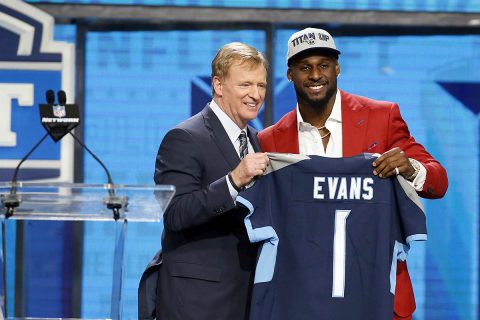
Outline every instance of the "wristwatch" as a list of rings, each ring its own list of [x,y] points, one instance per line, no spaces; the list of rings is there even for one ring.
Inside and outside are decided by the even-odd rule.
[[[410,163],[414,169],[414,171],[412,175],[405,179],[412,182],[418,174],[420,170],[420,166],[417,160],[409,158]]]
[[[227,176],[232,186],[237,192],[241,192],[241,191],[245,190],[245,187],[241,187],[237,186],[233,180],[231,173],[230,171]]]

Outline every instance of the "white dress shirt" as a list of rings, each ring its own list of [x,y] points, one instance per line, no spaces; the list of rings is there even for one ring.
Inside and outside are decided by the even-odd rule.
[[[299,144],[299,150],[300,154],[311,155],[317,155],[327,157],[342,157],[343,155],[342,113],[341,106],[341,95],[339,90],[337,90],[334,105],[331,113],[326,121],[325,126],[330,132],[330,137],[325,150],[319,130],[315,127],[308,123],[304,122],[297,105],[296,109],[297,115],[297,124]],[[419,162],[415,160],[420,166],[420,171],[412,182],[408,181],[417,191],[422,191],[426,178],[426,168]]]
[[[299,150],[300,154],[311,155],[317,155],[327,157],[342,157],[342,141],[343,137],[342,132],[342,124],[341,99],[340,92],[337,90],[335,102],[331,113],[326,121],[325,126],[330,132],[330,137],[325,151],[320,133],[317,128],[306,122],[304,122],[297,104],[297,125],[299,141]]]

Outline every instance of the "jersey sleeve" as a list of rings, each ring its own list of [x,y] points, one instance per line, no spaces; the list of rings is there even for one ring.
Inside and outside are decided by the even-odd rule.
[[[395,201],[392,201],[392,206],[395,206],[392,212],[397,212],[396,235],[397,233],[396,256],[397,260],[406,260],[411,241],[423,241],[427,240],[426,216],[425,215],[423,206],[414,188],[401,176],[397,176],[397,178],[393,180],[393,190],[392,190]]]
[[[248,213],[244,220],[244,222],[250,242],[263,242],[257,264],[254,283],[267,282],[271,281],[274,272],[279,240],[276,232],[273,227],[273,223],[271,213],[271,199],[274,195],[270,194],[269,184],[270,180],[268,174],[258,179],[253,186],[240,193],[236,200],[237,204],[248,208]]]
[[[394,187],[396,195],[397,203],[400,212],[401,224],[404,229],[406,243],[408,244],[412,241],[419,241],[426,240],[427,238],[426,218],[423,206],[414,188],[402,177],[398,176]]]

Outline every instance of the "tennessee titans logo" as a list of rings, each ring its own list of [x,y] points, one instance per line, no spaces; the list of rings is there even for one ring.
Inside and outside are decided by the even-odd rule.
[[[314,45],[315,43],[315,33],[308,33],[308,35],[306,35],[306,37],[305,41],[310,45]]]
[[[54,20],[52,16],[20,0],[0,0],[0,144],[0,181],[9,181],[12,177],[13,171],[21,159],[40,139],[46,133],[40,122],[38,105],[45,102],[45,92],[49,89],[66,91],[68,97],[73,100],[74,68],[74,48],[72,44],[53,41]],[[51,181],[73,181],[73,141],[69,136],[59,143],[55,143],[49,139],[45,141],[41,145],[22,166],[19,176],[19,180],[47,179]],[[56,108],[53,113],[58,117],[65,117],[65,108]]]

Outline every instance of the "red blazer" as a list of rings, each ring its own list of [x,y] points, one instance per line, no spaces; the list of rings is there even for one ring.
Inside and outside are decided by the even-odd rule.
[[[378,101],[341,91],[342,107],[343,156],[347,157],[356,155],[363,152],[382,153],[399,146],[409,157],[421,162],[427,171],[426,179],[423,190],[418,194],[423,198],[442,198],[449,186],[446,171],[425,149],[421,144],[417,143],[411,135],[405,122],[402,118],[397,104],[384,101]],[[263,151],[268,152],[299,153],[299,144],[298,140],[296,108],[288,113],[274,125],[263,130],[258,135]],[[398,262],[397,267],[396,292],[394,302],[395,319],[410,319],[416,307],[412,286],[405,262]]]

